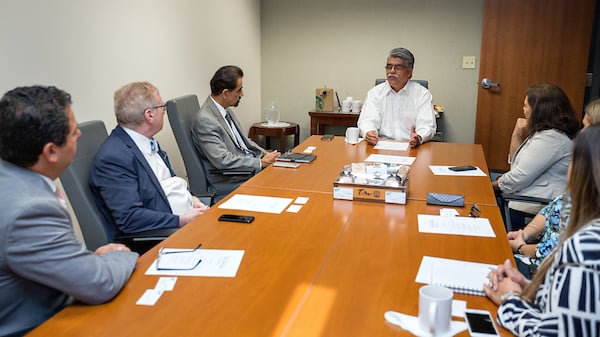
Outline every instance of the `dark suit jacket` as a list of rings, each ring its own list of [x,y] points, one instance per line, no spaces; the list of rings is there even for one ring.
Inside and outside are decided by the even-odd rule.
[[[209,96],[201,107],[191,126],[192,138],[196,149],[203,163],[208,180],[216,192],[216,201],[232,191],[251,176],[247,175],[243,176],[235,175],[224,175],[213,172],[218,171],[235,169],[259,172],[261,168],[260,157],[265,150],[242,133],[240,125],[234,113],[228,109],[234,123],[240,132],[246,146],[250,151],[254,152],[256,156],[247,156],[244,151],[237,146],[233,135],[226,121],[221,114],[216,105]]]
[[[117,126],[101,146],[95,156],[90,175],[90,185],[95,201],[107,224],[113,225],[109,229],[114,235],[119,231],[123,233],[133,233],[162,228],[179,228],[179,216],[173,214],[166,195],[154,173],[139,149],[123,128]],[[175,175],[164,151],[159,149],[159,153],[169,168],[171,175]]]

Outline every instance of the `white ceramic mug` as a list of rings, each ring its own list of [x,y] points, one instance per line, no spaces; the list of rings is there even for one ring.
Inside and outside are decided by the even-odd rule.
[[[355,113],[360,113],[361,111],[362,105],[362,101],[358,100],[354,100],[356,101],[352,101],[352,112]]]
[[[453,292],[446,287],[434,285],[427,285],[419,288],[419,314],[418,319],[420,329],[424,332],[428,332],[433,336],[445,333],[450,329]]]
[[[345,138],[346,136],[346,141],[351,144],[355,144],[358,143],[359,135],[359,128],[357,127],[349,127],[346,129]]]
[[[352,101],[350,100],[344,100],[343,102],[342,100],[341,111],[343,113],[347,113],[351,112],[352,106]]]

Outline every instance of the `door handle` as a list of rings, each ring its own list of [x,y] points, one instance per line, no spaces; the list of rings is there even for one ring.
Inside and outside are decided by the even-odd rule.
[[[500,85],[500,83],[494,82],[486,78],[484,78],[481,83],[482,88],[487,89],[488,89],[492,87],[499,87]]]

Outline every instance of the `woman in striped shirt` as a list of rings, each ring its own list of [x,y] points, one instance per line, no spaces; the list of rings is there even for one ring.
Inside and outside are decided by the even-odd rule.
[[[530,282],[525,279],[511,264],[508,260],[489,276],[491,284],[484,288],[488,297],[498,305],[498,320],[501,325],[516,335],[525,336],[600,336],[600,145],[600,125],[594,125],[587,128],[575,139],[568,186],[572,199],[572,205],[569,224],[556,250],[548,257]]]

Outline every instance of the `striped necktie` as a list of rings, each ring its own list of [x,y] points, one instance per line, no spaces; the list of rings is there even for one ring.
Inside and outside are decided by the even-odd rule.
[[[241,149],[247,154],[252,154],[252,153],[247,147],[239,132],[239,131],[234,123],[230,114],[227,110],[225,117],[225,118],[230,126],[232,131],[234,135],[234,139],[240,149]]]

